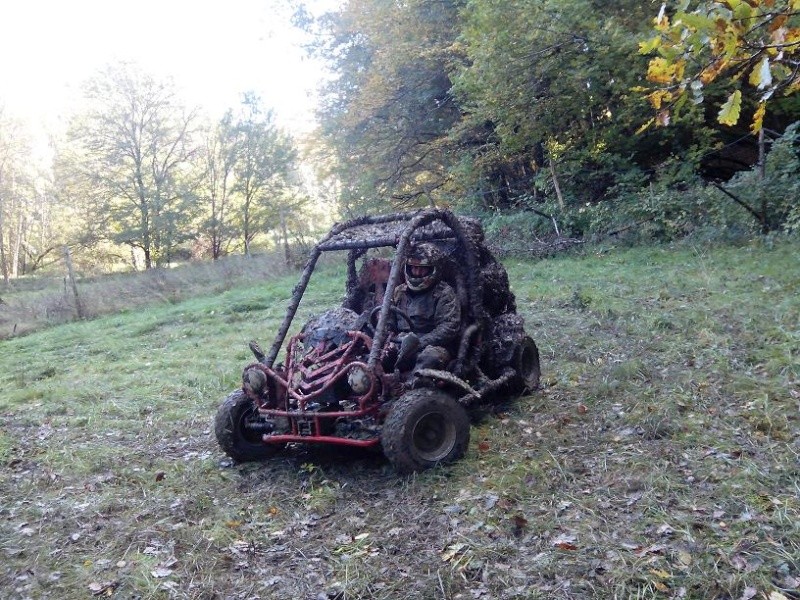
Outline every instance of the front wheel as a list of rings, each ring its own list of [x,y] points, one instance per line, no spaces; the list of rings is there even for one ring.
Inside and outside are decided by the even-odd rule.
[[[456,461],[464,455],[469,444],[470,426],[468,417],[464,408],[445,392],[433,389],[417,389],[404,395],[396,401],[383,425],[382,436],[382,445],[384,453],[398,471],[405,473],[425,470],[439,464],[446,464]]]
[[[220,406],[217,412],[215,420],[215,434],[218,442],[223,451],[237,462],[242,462],[264,460],[270,458],[280,450],[281,445],[265,444],[262,440],[262,433],[256,428],[247,426],[259,421],[259,416],[252,400],[246,396],[242,390],[237,390],[229,395]]]

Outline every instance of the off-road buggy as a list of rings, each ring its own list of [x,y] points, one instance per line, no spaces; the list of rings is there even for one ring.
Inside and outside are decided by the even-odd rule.
[[[380,447],[399,472],[411,472],[458,460],[467,449],[471,427],[466,409],[538,387],[540,374],[539,353],[534,341],[525,333],[504,268],[485,245],[479,221],[455,215],[448,210],[430,209],[421,211],[359,218],[337,225],[313,248],[271,348],[265,353],[254,341],[249,345],[258,361],[244,368],[242,388],[229,395],[220,406],[215,419],[215,435],[222,449],[236,461],[268,459],[289,443],[321,443],[363,447]],[[403,278],[403,265],[412,246],[421,243],[432,243],[445,258],[441,277],[451,285],[461,306],[460,344],[446,369],[420,368],[396,369],[398,333],[390,325],[404,318],[393,302],[393,294]],[[288,343],[283,363],[275,363],[321,254],[336,251],[347,251],[347,285],[343,304],[310,320]]]

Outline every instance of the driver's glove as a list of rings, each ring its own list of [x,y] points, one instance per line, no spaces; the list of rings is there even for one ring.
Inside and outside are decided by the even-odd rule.
[[[402,371],[408,370],[413,364],[420,346],[420,341],[418,336],[413,333],[407,333],[402,339],[397,360],[395,364],[395,368]]]

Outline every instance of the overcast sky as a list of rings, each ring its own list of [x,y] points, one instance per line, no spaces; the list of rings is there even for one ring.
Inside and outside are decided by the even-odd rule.
[[[52,128],[58,126],[79,103],[82,83],[107,64],[119,61],[131,61],[157,77],[171,76],[188,106],[203,105],[212,117],[220,116],[226,108],[237,106],[242,91],[255,90],[269,107],[273,107],[282,126],[307,130],[314,102],[314,92],[322,76],[319,66],[304,57],[300,44],[303,36],[290,26],[284,0],[3,0],[0,4],[0,101],[12,115]],[[336,6],[337,0],[323,0],[323,5]]]

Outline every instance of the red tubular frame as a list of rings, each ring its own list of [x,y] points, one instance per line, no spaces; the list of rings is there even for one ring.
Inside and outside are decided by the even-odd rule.
[[[320,434],[322,419],[374,417],[378,414],[378,405],[375,400],[378,378],[364,361],[349,361],[359,344],[363,344],[367,351],[371,351],[372,339],[361,331],[347,331],[350,341],[324,354],[307,356],[295,365],[294,360],[298,352],[298,345],[304,340],[305,334],[294,335],[289,342],[287,351],[286,378],[282,377],[270,367],[261,364],[262,369],[281,386],[286,390],[284,409],[268,408],[259,408],[259,414],[268,418],[288,418],[293,433],[279,434],[264,434],[261,439],[266,443],[276,444],[296,442],[328,443],[359,447],[369,447],[377,445],[381,439],[376,435],[368,440]],[[317,411],[307,412],[305,408],[309,402],[319,397],[356,366],[361,367],[370,379],[369,389],[357,398],[358,410],[322,412]],[[301,420],[313,423],[312,433],[305,435],[298,433],[298,424]],[[303,376],[304,383],[294,388],[291,382],[297,372]],[[295,400],[299,406],[297,410],[288,409],[290,400]],[[316,364],[323,364],[320,368],[312,371],[310,367]]]

